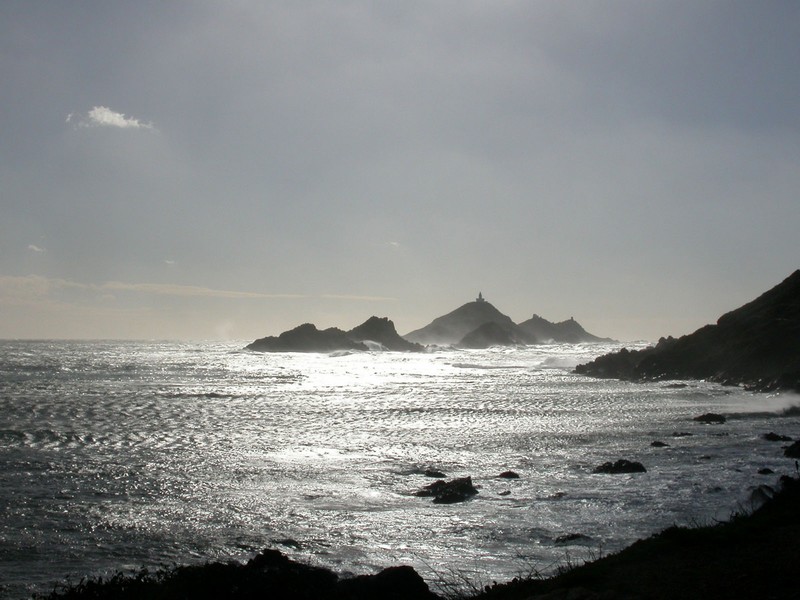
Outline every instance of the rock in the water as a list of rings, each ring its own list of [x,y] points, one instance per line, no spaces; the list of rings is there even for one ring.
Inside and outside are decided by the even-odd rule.
[[[772,469],[768,468],[765,467],[758,470],[758,474],[763,475],[770,475],[775,473]]]
[[[471,477],[464,477],[455,479],[450,481],[438,480],[426,486],[421,490],[416,493],[417,496],[434,498],[433,502],[440,504],[448,504],[466,501],[478,493],[472,482]]]
[[[443,472],[436,470],[432,469],[428,469],[423,472],[425,477],[435,478],[440,479],[446,477],[446,476]]]
[[[706,413],[696,417],[693,420],[697,422],[709,424],[721,424],[726,422],[726,419],[723,415],[714,413]]]
[[[669,444],[666,443],[661,441],[654,441],[650,444],[652,448],[653,447],[657,447],[660,448],[665,447],[669,447]]]
[[[794,458],[796,459],[800,458],[800,440],[787,447],[784,452],[784,455],[789,458]]]
[[[762,439],[767,441],[780,442],[789,442],[793,441],[791,437],[783,435],[778,434],[773,432],[770,432],[762,435]]]
[[[519,474],[513,471],[508,470],[503,472],[498,475],[499,478],[510,479],[517,479],[520,477]]]
[[[597,467],[593,471],[593,473],[611,474],[632,473],[646,472],[646,468],[641,463],[634,461],[629,461],[624,459],[620,459],[614,462],[607,462]]]
[[[558,544],[565,544],[577,542],[584,542],[592,540],[589,536],[579,533],[570,533],[558,536],[554,541]]]

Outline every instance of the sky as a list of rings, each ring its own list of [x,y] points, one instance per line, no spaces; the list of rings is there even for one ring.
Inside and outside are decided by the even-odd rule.
[[[1,0],[0,22],[0,338],[256,339],[306,322],[349,329],[373,316],[388,316],[404,334],[474,299],[479,293],[518,323],[536,314],[554,322],[574,317],[591,333],[623,340],[651,340],[690,333],[779,283],[800,266],[800,3],[793,1],[697,0],[467,0],[383,2],[362,0],[113,2]]]

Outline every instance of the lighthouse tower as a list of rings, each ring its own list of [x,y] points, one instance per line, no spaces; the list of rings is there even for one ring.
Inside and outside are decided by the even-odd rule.
[[[482,295],[482,292],[479,292],[477,299],[476,297],[476,302],[481,303],[485,302],[485,300]]]

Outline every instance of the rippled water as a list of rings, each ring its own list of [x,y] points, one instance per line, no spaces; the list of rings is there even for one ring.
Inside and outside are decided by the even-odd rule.
[[[750,490],[795,470],[795,462],[782,457],[781,445],[760,439],[768,431],[800,436],[800,416],[784,409],[800,402],[796,395],[757,395],[701,382],[634,384],[583,378],[570,373],[574,366],[614,347],[599,345],[559,346],[429,353],[257,354],[240,350],[245,343],[0,342],[0,597],[22,597],[64,578],[154,565],[247,557],[269,545],[293,556],[345,572],[371,572],[384,565],[412,563],[430,582],[462,574],[479,583],[502,579],[615,550],[667,526],[720,519],[746,504]],[[441,506],[412,494],[430,481],[420,471],[435,467],[451,477],[471,475],[481,493],[468,503]],[[648,473],[611,476],[590,473],[597,464],[620,457],[643,462]],[[730,416],[726,424],[713,426],[696,424],[691,418],[708,410]],[[510,469],[521,474],[518,480],[498,479],[498,473]],[[649,446],[657,438],[671,445],[663,449]],[[762,466],[777,471],[773,476],[757,475]],[[568,542],[558,539],[571,533],[584,536]]]

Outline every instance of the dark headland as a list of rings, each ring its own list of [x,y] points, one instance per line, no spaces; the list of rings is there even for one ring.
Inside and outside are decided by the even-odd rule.
[[[752,301],[720,317],[715,324],[706,325],[693,333],[679,338],[663,338],[653,347],[632,351],[626,349],[602,356],[589,363],[576,367],[576,373],[597,377],[638,381],[676,379],[700,379],[733,385],[742,385],[755,391],[769,391],[779,389],[800,390],[800,270],[797,270],[782,282]]]
[[[455,310],[434,320],[426,326],[402,336],[398,334],[392,321],[385,317],[372,317],[362,324],[348,331],[333,327],[321,330],[312,324],[306,323],[279,335],[261,338],[248,345],[247,349],[263,352],[312,352],[363,351],[371,349],[370,343],[378,344],[386,350],[410,352],[422,351],[428,345],[478,349],[500,346],[520,346],[545,343],[573,343],[611,341],[588,333],[573,318],[556,324],[536,315],[528,320],[518,324],[501,312],[479,294],[476,300],[463,305]]]

